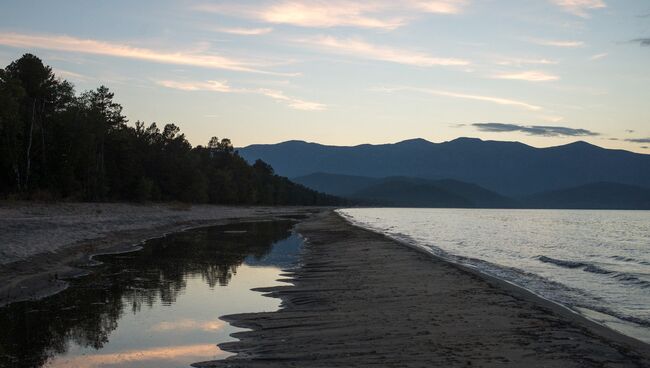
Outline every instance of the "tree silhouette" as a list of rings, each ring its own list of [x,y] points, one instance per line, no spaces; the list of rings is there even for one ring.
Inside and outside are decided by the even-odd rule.
[[[260,161],[250,165],[237,153],[229,139],[212,137],[206,146],[192,147],[176,124],[164,124],[161,130],[155,122],[147,126],[139,120],[130,126],[112,92],[105,86],[75,95],[73,86],[66,81],[57,79],[51,68],[34,55],[26,54],[0,71],[0,166],[0,197],[16,197],[26,199],[68,199],[94,201],[118,200],[137,201],[177,200],[194,203],[265,205],[325,205],[341,203],[339,199],[315,192],[276,175],[269,165]]]

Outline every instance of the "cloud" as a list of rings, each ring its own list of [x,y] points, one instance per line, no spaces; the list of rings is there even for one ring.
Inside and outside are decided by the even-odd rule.
[[[513,58],[503,58],[496,61],[495,64],[505,66],[511,66],[534,65],[556,65],[560,63],[556,60],[552,60],[543,58],[539,59],[514,58]]]
[[[542,109],[541,107],[521,101],[498,97],[479,95],[460,93],[449,91],[431,89],[414,87],[382,87],[374,89],[375,90],[381,92],[410,91],[428,94],[430,95],[454,98],[480,101],[494,103],[494,104],[519,107],[528,110],[537,111]]]
[[[300,110],[313,111],[318,111],[326,109],[326,105],[319,103],[306,101],[286,96],[283,92],[275,90],[267,89],[258,89],[257,92],[263,95],[277,100],[282,101],[287,103],[289,107]]]
[[[639,38],[631,41],[631,42],[638,43],[639,43],[640,46],[650,46],[650,38]]]
[[[73,37],[57,35],[33,35],[13,33],[0,33],[0,45],[23,48],[34,48],[100,55],[122,58],[142,60],[160,63],[193,66],[214,69],[221,69],[235,71],[279,75],[289,75],[257,69],[262,65],[258,63],[234,59],[229,57],[206,53],[201,51],[190,51],[184,52],[180,51],[172,52],[133,47],[129,45],[88,39],[82,39]]]
[[[262,35],[270,33],[274,30],[270,27],[262,28],[242,28],[236,27],[234,28],[213,28],[214,31],[231,34],[249,36],[258,35]]]
[[[196,82],[182,82],[167,80],[164,80],[156,82],[160,85],[169,88],[181,90],[186,91],[203,91],[226,92],[233,92],[230,86],[225,82],[218,81]]]
[[[585,18],[589,18],[589,11],[593,10],[602,9],[607,7],[606,3],[602,0],[551,0],[551,2],[560,7],[565,11],[574,15]]]
[[[215,4],[207,3],[196,5],[193,9],[198,11],[215,13],[245,18],[272,24],[286,24],[295,26],[315,28],[325,28],[346,26],[350,27],[392,30],[404,25],[412,18],[422,13],[449,14],[456,14],[461,12],[467,3],[467,0],[412,0],[397,2],[384,0],[366,1],[342,0],[300,2],[286,0],[252,5],[235,2]]]
[[[57,77],[62,77],[64,78],[77,80],[81,81],[85,81],[90,79],[89,77],[81,74],[66,70],[57,68],[53,69],[54,73]]]
[[[256,94],[265,96],[284,103],[291,108],[298,110],[311,111],[318,111],[325,110],[327,106],[325,104],[303,100],[288,96],[284,92],[276,90],[263,88],[252,89],[242,88],[233,88],[224,81],[183,81],[161,80],[155,82],[159,85],[167,88],[185,91],[204,91],[224,93]]]
[[[646,138],[633,138],[625,139],[625,141],[635,143],[650,143],[650,137]]]
[[[600,134],[584,129],[576,129],[567,127],[553,126],[526,126],[513,124],[493,123],[476,123],[472,125],[481,131],[488,132],[523,132],[530,135],[545,136],[596,136]]]
[[[591,55],[590,60],[599,60],[604,58],[608,56],[610,54],[606,53],[601,53],[599,54]]]
[[[505,73],[497,74],[492,76],[492,78],[497,79],[518,80],[534,82],[538,82],[555,81],[561,79],[557,76],[540,71],[521,71],[523,72]]]
[[[585,46],[584,42],[580,41],[570,40],[555,40],[535,39],[529,40],[533,43],[544,46],[560,47],[565,48],[577,48]]]
[[[337,38],[330,36],[320,36],[311,38],[295,40],[298,42],[323,50],[344,55],[349,55],[365,59],[384,61],[408,65],[424,67],[441,66],[465,66],[471,63],[465,59],[435,57],[426,53],[372,44],[364,41],[358,38]]]

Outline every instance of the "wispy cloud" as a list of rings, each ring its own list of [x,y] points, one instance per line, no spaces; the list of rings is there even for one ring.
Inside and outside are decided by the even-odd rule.
[[[638,38],[633,40],[630,42],[638,43],[642,46],[650,46],[650,38]]]
[[[555,81],[561,79],[557,76],[541,71],[521,71],[523,72],[505,73],[501,73],[493,75],[492,78],[497,79],[517,80],[534,82],[538,82]]]
[[[557,40],[535,39],[530,39],[530,42],[540,45],[545,46],[559,47],[566,48],[577,48],[585,46],[585,43],[581,41],[569,40]]]
[[[502,58],[495,61],[495,64],[505,66],[512,66],[535,65],[558,65],[560,61],[543,58],[536,59],[522,58]]]
[[[326,110],[326,105],[320,103],[307,101],[287,96],[282,92],[277,90],[265,89],[257,89],[256,92],[268,97],[287,103],[289,107],[299,110],[314,111]]]
[[[404,25],[412,18],[422,13],[451,14],[460,13],[467,4],[468,0],[411,0],[396,2],[384,0],[368,1],[341,0],[302,2],[291,1],[285,0],[252,5],[234,2],[216,4],[212,3],[205,3],[194,6],[194,10],[236,16],[274,24],[285,24],[302,27],[325,28],[345,26],[352,27],[392,30]]]
[[[232,88],[224,81],[191,82],[183,82],[167,80],[162,80],[157,82],[160,85],[169,88],[181,90],[186,91],[205,91],[222,92],[226,93],[229,92],[233,92]]]
[[[159,85],[167,88],[185,91],[203,91],[225,93],[255,94],[265,96],[284,103],[291,108],[298,110],[311,111],[318,111],[325,110],[327,106],[321,103],[304,100],[289,96],[282,91],[264,88],[258,88],[254,89],[246,88],[234,88],[224,81],[183,81],[161,80],[155,82]]]
[[[88,39],[82,39],[68,36],[56,35],[36,35],[13,33],[0,33],[0,45],[23,48],[36,48],[88,54],[102,55],[114,57],[142,60],[160,63],[192,66],[215,69],[220,69],[236,71],[277,75],[288,75],[283,73],[279,73],[258,69],[264,65],[258,62],[240,60],[224,56],[206,53],[203,45],[200,50],[183,52],[179,51],[173,52],[134,47],[129,45]]]
[[[650,137],[646,138],[631,138],[625,139],[625,141],[635,143],[650,143]]]
[[[432,89],[415,87],[381,87],[373,89],[376,91],[383,92],[408,91],[412,91],[437,96],[471,100],[493,103],[500,105],[512,106],[528,110],[537,111],[543,109],[539,106],[517,100],[493,96],[478,95],[472,94],[461,93],[450,91]]]
[[[273,28],[269,27],[261,28],[247,28],[236,27],[232,28],[213,28],[214,31],[219,32],[237,35],[250,36],[267,34],[272,32]]]
[[[608,56],[610,54],[606,53],[600,53],[598,54],[592,55],[590,58],[590,60],[599,60],[604,58]]]
[[[383,61],[422,67],[443,66],[465,66],[471,64],[468,60],[453,58],[436,57],[423,52],[414,51],[386,46],[372,44],[357,38],[338,38],[329,36],[316,37],[296,40],[296,41],[322,50],[344,55],[349,55],[360,58],[366,59]]]
[[[81,74],[66,70],[58,68],[53,69],[54,73],[57,77],[64,77],[62,78],[72,79],[80,81],[85,81],[90,79],[89,77]]]
[[[472,125],[481,131],[488,132],[522,132],[530,135],[545,136],[596,136],[600,134],[586,129],[577,129],[559,126],[527,126],[514,124],[494,123],[476,123]]]
[[[551,0],[554,4],[560,7],[565,11],[580,17],[587,18],[589,17],[589,11],[606,8],[607,7],[606,3],[602,0]]]

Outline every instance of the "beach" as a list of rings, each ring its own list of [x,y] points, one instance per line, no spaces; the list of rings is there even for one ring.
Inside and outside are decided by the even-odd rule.
[[[137,250],[140,243],[148,239],[193,228],[244,221],[281,219],[290,216],[307,214],[319,209],[308,207],[264,207],[193,205],[178,203],[152,204],[100,203],[46,203],[24,202],[0,202],[0,306],[16,301],[40,298],[64,290],[67,285],[66,278],[76,277],[87,273],[85,266],[91,263],[90,256],[97,254],[116,253]]]
[[[67,284],[64,278],[87,274],[91,255],[134,251],[143,240],[197,227],[292,218],[298,223],[293,230],[305,240],[299,264],[280,275],[287,285],[253,289],[267,296],[282,300],[279,311],[228,315],[220,317],[234,326],[249,329],[231,336],[237,340],[219,344],[219,349],[235,354],[226,359],[194,363],[195,367],[416,367],[433,366],[456,367],[650,367],[650,347],[644,343],[609,329],[514,285],[447,261],[379,234],[354,226],[331,209],[311,207],[247,207],[103,204],[15,204],[2,206],[0,220],[3,260],[0,270],[2,303],[39,298],[64,289]]]
[[[297,225],[296,230],[307,239],[301,266],[287,273],[286,278],[294,285],[259,289],[271,297],[282,298],[282,307],[278,312],[229,315],[223,319],[237,326],[251,329],[234,335],[239,341],[221,344],[219,348],[238,354],[225,360],[197,363],[195,367],[366,367],[375,366],[400,367],[449,366],[521,367],[650,367],[650,352],[648,345],[598,325],[556,304],[549,302],[515,286],[439,259],[375,233],[352,226],[334,212],[325,211]]]

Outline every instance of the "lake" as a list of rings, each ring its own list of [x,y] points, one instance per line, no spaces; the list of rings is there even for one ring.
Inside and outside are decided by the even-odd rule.
[[[385,234],[404,243],[424,250],[442,258],[470,267],[525,288],[547,299],[568,307],[577,313],[638,339],[650,342],[650,211],[533,210],[466,209],[354,208],[338,211],[344,216],[357,225]]]
[[[74,280],[67,290],[42,300],[15,303],[0,309],[0,367],[105,367],[172,368],[187,367],[194,362],[224,358],[230,355],[217,347],[218,343],[234,340],[228,335],[241,330],[219,319],[224,315],[247,312],[273,311],[278,309],[280,300],[263,296],[250,288],[279,285],[282,269],[296,265],[303,242],[299,235],[291,231],[295,222],[286,221],[241,223],[190,230],[147,241],[139,251],[93,257],[97,264],[89,268],[94,273]]]

